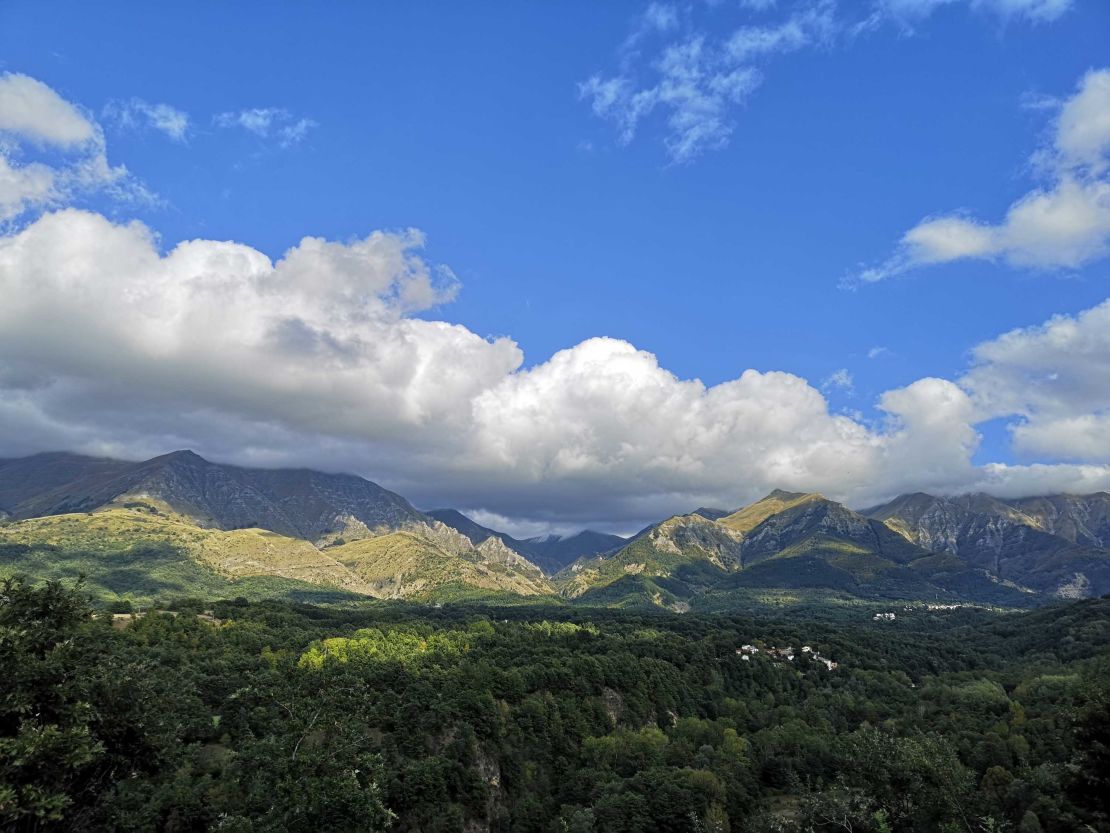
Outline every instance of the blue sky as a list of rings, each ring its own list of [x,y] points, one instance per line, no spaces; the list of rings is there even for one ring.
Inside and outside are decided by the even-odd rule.
[[[409,318],[455,323],[484,338],[510,337],[530,368],[587,339],[605,335],[646,351],[677,378],[719,385],[750,369],[793,373],[827,396],[828,409],[882,435],[881,395],[929,377],[958,381],[968,370],[974,348],[1010,330],[1094,308],[1110,295],[1106,260],[1097,244],[1081,256],[1019,256],[999,242],[990,252],[945,258],[898,242],[926,218],[956,216],[997,225],[1016,201],[1062,177],[1043,161],[1062,107],[1090,71],[1110,66],[1110,6],[1097,0],[802,2],[480,4],[58,3],[7,2],[0,11],[0,71],[36,78],[98,126],[109,165],[125,165],[132,188],[83,188],[8,219],[10,236],[63,205],[92,210],[116,224],[138,219],[156,233],[163,254],[183,240],[238,241],[276,259],[307,235],[348,242],[379,230],[420,229],[427,237],[420,258],[449,267],[460,284],[456,296],[405,310]],[[1012,406],[977,413],[971,463],[1103,465],[1099,443],[1081,450],[1013,440],[1008,427],[1046,412]],[[582,484],[573,477],[518,504],[512,477],[465,506],[524,524],[597,521],[588,507],[552,508]],[[434,501],[466,502],[462,484],[432,488],[398,473],[417,459],[392,428],[364,432],[360,472]],[[683,480],[655,491],[637,485],[604,512],[632,519],[693,498],[739,499],[769,484],[766,471],[730,491],[715,482],[701,492]],[[708,56],[691,63],[704,93],[733,71],[751,72],[745,87],[675,106],[658,88],[667,51],[694,43]],[[40,436],[84,449],[138,454],[155,448],[163,436],[147,426],[119,436],[85,425]],[[656,97],[626,136],[630,100],[607,105],[591,91],[591,79]],[[242,453],[228,437],[207,443],[208,452],[248,462],[301,460],[282,443]],[[481,468],[443,472],[432,466],[427,475],[452,484],[500,478]],[[335,467],[348,455],[327,443],[306,461]],[[945,471],[922,485],[959,489],[975,479]],[[710,137],[681,151],[676,119]],[[1105,405],[1092,401],[1067,417],[1102,420]],[[167,436],[205,447],[206,434],[193,427]],[[153,126],[156,104],[186,120]],[[873,490],[845,484],[843,496],[872,497],[895,483]],[[657,476],[642,467],[620,475],[639,485]],[[720,57],[745,32],[743,58]],[[887,264],[882,280],[860,283],[860,274]],[[19,161],[47,151],[30,140]],[[1097,184],[1104,173],[1091,165],[1083,175]]]

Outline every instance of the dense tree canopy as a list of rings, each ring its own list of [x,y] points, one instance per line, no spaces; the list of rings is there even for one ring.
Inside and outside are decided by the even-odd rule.
[[[1110,600],[1093,600],[1025,614],[1000,615],[983,611],[919,612],[885,625],[850,611],[813,618],[690,617],[565,609],[329,608],[235,601],[205,607],[186,601],[134,618],[93,611],[79,588],[8,580],[0,588],[0,822],[9,830],[233,831],[520,831],[524,833],[682,831],[1016,831],[1110,830]],[[769,650],[791,646],[794,658]]]

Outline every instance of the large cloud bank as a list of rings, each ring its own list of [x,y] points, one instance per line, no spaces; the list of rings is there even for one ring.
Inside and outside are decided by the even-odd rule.
[[[976,364],[961,382],[927,378],[885,394],[878,405],[887,418],[876,425],[831,412],[821,391],[791,373],[746,371],[734,380],[711,387],[672,375],[652,355],[618,339],[592,338],[524,370],[522,350],[510,339],[485,339],[461,326],[412,316],[451,298],[454,278],[421,257],[419,233],[377,233],[347,244],[307,238],[276,261],[243,244],[193,239],[161,254],[152,233],[140,223],[116,224],[93,212],[67,209],[44,215],[0,244],[0,454],[62,447],[135,456],[188,446],[221,459],[263,464],[306,464],[355,470],[394,485],[424,502],[446,502],[520,518],[628,522],[705,501],[731,506],[774,487],[818,489],[860,505],[906,489],[1036,491],[1043,484],[1092,488],[1110,485],[1110,433],[1107,428],[1110,303],[1074,319],[1055,319],[1041,328],[1012,332],[976,349]],[[1014,436],[1021,449],[1086,461],[1080,466],[974,468],[970,461],[978,442],[976,422],[1008,413],[1021,417]]]

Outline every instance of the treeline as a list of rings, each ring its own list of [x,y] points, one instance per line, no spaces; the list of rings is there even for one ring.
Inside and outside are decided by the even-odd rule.
[[[516,833],[631,833],[663,831],[976,831],[1059,832],[1110,829],[1110,600],[1093,600],[1025,614],[997,615],[978,610],[914,615],[883,625],[844,612],[819,622],[737,616],[696,617],[562,609],[322,608],[271,602],[178,603],[173,610],[128,619],[95,614],[78,587],[9,580],[0,585],[0,826],[6,830],[221,831],[512,831]],[[832,671],[800,649],[805,645],[839,664]],[[745,661],[736,649],[744,643],[763,648]],[[771,647],[794,647],[794,660],[771,654]]]

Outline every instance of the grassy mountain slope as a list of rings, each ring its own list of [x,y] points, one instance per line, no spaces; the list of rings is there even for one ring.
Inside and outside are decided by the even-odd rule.
[[[61,551],[79,551],[89,553],[120,550],[137,544],[180,549],[201,564],[229,578],[247,575],[273,575],[328,586],[343,586],[353,583],[353,577],[335,560],[308,542],[260,529],[216,530],[197,526],[178,516],[168,515],[149,505],[134,503],[129,507],[28,519],[0,528],[0,540],[11,543],[52,546]]]
[[[260,598],[279,596],[304,600],[327,601],[356,598],[358,580],[337,562],[319,553],[305,542],[281,538],[263,530],[242,530],[231,533],[207,530],[134,510],[114,509],[91,514],[60,515],[33,519],[0,526],[0,575],[24,574],[39,579],[86,577],[92,595],[106,600],[129,598],[143,604],[173,596]]]
[[[764,498],[720,519],[722,525],[742,534],[746,534],[772,516],[789,509],[814,501],[823,500],[822,496],[816,493],[793,493],[780,490],[774,490]]]
[[[424,537],[410,532],[399,532],[352,542],[331,548],[327,552],[360,579],[374,596],[393,598],[429,598],[440,588],[467,588],[497,592],[508,592],[529,596],[553,593],[553,587],[534,565],[523,566],[517,561],[507,562],[487,557],[479,550],[469,557],[456,555]]]
[[[412,594],[429,599],[440,593],[457,594],[459,587],[527,595],[552,592],[538,568],[512,554],[485,547],[453,551],[454,539],[434,529],[389,534],[321,549],[307,541],[260,529],[218,530],[198,526],[157,506],[134,502],[128,507],[113,507],[94,512],[54,515],[6,523],[0,527],[1,572],[6,575],[22,572],[40,579],[86,574],[99,595],[109,598],[129,593],[138,600],[171,594],[197,595],[252,596],[326,591],[343,597],[368,596],[393,598]]]

